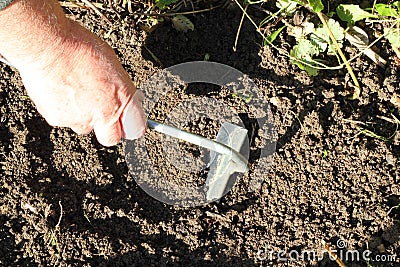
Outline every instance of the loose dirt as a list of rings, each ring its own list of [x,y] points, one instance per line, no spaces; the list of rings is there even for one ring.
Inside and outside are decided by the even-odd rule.
[[[189,16],[195,27],[195,31],[179,32],[168,22],[149,35],[138,29],[128,14],[123,18],[107,14],[119,26],[110,33],[108,24],[90,10],[66,8],[66,13],[106,40],[115,50],[137,87],[158,70],[180,63],[204,59],[207,53],[210,60],[231,66],[245,73],[255,82],[271,105],[278,137],[273,166],[268,169],[261,188],[251,193],[237,186],[219,202],[200,207],[188,208],[166,205],[147,195],[136,183],[126,165],[122,145],[106,148],[99,145],[93,135],[79,136],[68,129],[51,128],[36,111],[25,90],[15,69],[0,64],[0,265],[5,266],[181,266],[339,266],[324,253],[322,239],[334,247],[345,242],[342,252],[371,250],[373,255],[391,255],[400,257],[400,212],[398,208],[400,201],[399,169],[400,163],[400,134],[395,123],[384,118],[393,119],[392,114],[399,118],[399,109],[389,102],[394,93],[400,95],[400,71],[393,54],[385,42],[377,45],[381,55],[389,61],[385,69],[381,69],[362,56],[352,64],[363,89],[361,99],[354,101],[348,100],[345,86],[349,78],[345,70],[321,72],[319,76],[311,78],[290,63],[288,59],[269,47],[261,47],[262,40],[248,21],[244,21],[236,51],[232,49],[241,16],[240,10],[232,5],[227,8]],[[284,262],[278,260],[278,250],[288,252],[315,251],[321,259],[315,261],[303,260]],[[200,121],[186,127],[191,131],[215,137],[216,128],[195,126],[206,123]],[[367,261],[360,259],[346,262],[347,266],[367,266]],[[364,128],[384,137],[392,137],[388,142],[367,135]],[[290,38],[282,35],[277,42],[282,47],[289,47]],[[399,259],[384,266],[398,266]],[[352,55],[356,52],[346,47],[345,52]]]

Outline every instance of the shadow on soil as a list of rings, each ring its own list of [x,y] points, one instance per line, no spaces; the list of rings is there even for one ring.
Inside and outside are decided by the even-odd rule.
[[[55,170],[51,155],[54,148],[50,140],[51,128],[41,118],[36,118],[26,123],[29,130],[28,140],[28,149],[34,152],[36,156],[46,160],[49,172],[42,174],[38,174],[27,181],[32,190],[39,192],[56,211],[55,214],[60,214],[59,201],[62,203],[64,215],[61,222],[61,229],[69,229],[74,232],[81,233],[94,233],[99,239],[107,237],[112,246],[113,251],[123,251],[123,243],[127,243],[138,248],[135,252],[130,252],[106,259],[102,256],[88,258],[84,261],[92,266],[135,266],[143,264],[149,266],[166,266],[171,263],[171,259],[163,256],[163,250],[167,246],[173,251],[175,256],[190,265],[205,266],[215,266],[214,262],[210,265],[210,261],[204,259],[204,251],[189,248],[187,244],[160,228],[159,234],[147,235],[141,233],[137,223],[113,214],[104,219],[100,218],[90,220],[86,219],[83,204],[86,194],[90,192],[96,195],[102,206],[108,206],[112,211],[123,210],[127,213],[141,207],[135,214],[139,216],[139,220],[146,220],[152,223],[172,220],[171,207],[152,198],[138,188],[134,181],[128,182],[119,177],[125,177],[128,171],[125,164],[117,164],[117,153],[99,152],[99,156],[106,169],[115,177],[111,185],[98,186],[85,182],[78,181],[75,177],[68,176],[67,172]],[[220,262],[217,266],[230,266],[234,265],[251,266],[253,261],[236,258],[228,258],[222,254],[214,260]],[[1,246],[0,255],[7,255],[15,245],[5,237],[0,242],[8,245]],[[217,244],[211,249],[216,253],[225,250],[227,246]],[[58,216],[48,218],[48,222],[53,228],[58,220]],[[47,177],[54,177],[51,182],[45,184],[37,182]],[[209,239],[208,233],[202,233],[201,238],[205,241]],[[73,259],[68,264],[81,264],[81,260]],[[154,250],[154,254],[149,252],[144,243],[148,244]],[[180,216],[178,211],[174,216]]]
[[[192,266],[254,266],[254,260],[228,257],[223,254],[225,246],[221,244],[215,244],[209,252],[216,257],[214,264],[204,258],[204,250],[189,248],[185,243],[161,229],[159,234],[151,235],[142,234],[136,223],[130,220],[113,215],[105,219],[97,219],[90,222],[84,217],[83,202],[87,192],[92,192],[97,196],[102,205],[106,205],[113,211],[121,209],[127,212],[142,208],[136,214],[140,220],[146,220],[155,223],[170,220],[176,216],[171,213],[172,208],[157,201],[146,194],[132,181],[128,182],[122,178],[129,172],[124,163],[117,164],[117,153],[99,152],[99,157],[104,165],[114,178],[112,183],[104,186],[100,186],[85,182],[78,181],[75,177],[70,177],[67,172],[55,169],[51,157],[54,148],[50,139],[50,127],[43,121],[38,118],[27,123],[30,137],[33,141],[28,143],[28,148],[41,158],[46,160],[48,172],[28,181],[32,189],[42,193],[53,207],[58,207],[59,200],[63,202],[64,216],[60,227],[70,229],[78,233],[95,233],[99,238],[106,237],[110,240],[114,251],[124,251],[121,247],[121,241],[137,247],[135,252],[129,251],[125,254],[106,259],[102,256],[86,259],[86,263],[97,266],[149,265],[165,266],[171,264],[171,260],[163,255],[163,248],[169,247],[180,260]],[[193,17],[196,28],[196,32],[180,33],[170,27],[152,33],[147,39],[145,45],[162,63],[166,67],[179,63],[196,60],[203,60],[206,54],[210,54],[210,60],[230,65],[255,78],[275,80],[278,85],[291,84],[298,84],[299,90],[309,90],[307,86],[301,84],[289,76],[282,77],[278,76],[272,71],[257,67],[260,60],[258,53],[260,49],[258,45],[261,41],[250,24],[244,23],[238,45],[238,50],[235,54],[232,49],[235,39],[236,29],[232,29],[232,21],[240,21],[241,14],[236,10],[228,12],[224,10],[203,15]],[[329,129],[331,121],[330,115],[334,104],[329,103],[316,111],[320,113],[320,120],[325,130]],[[283,136],[279,138],[278,145],[280,147],[289,142],[300,128],[296,121]],[[321,98],[320,93],[318,98],[306,103],[299,116],[301,122],[307,114],[316,108],[316,104]],[[8,247],[2,245],[10,240],[6,238],[1,241],[1,255],[7,255],[7,248],[11,248],[16,245],[9,242]],[[55,179],[46,184],[38,184],[37,180],[47,176]],[[151,254],[142,244],[148,243],[155,251]],[[201,237],[204,241],[212,239],[206,231]],[[150,60],[155,60],[149,53],[144,50],[143,56]],[[395,231],[398,240],[398,226],[383,231]],[[55,225],[58,218],[54,218]]]
[[[326,83],[322,80],[315,80],[312,86],[301,83],[290,74],[286,76],[279,76],[274,71],[260,67],[261,60],[259,55],[261,39],[256,33],[252,25],[245,20],[238,41],[238,52],[233,52],[232,48],[235,41],[236,28],[232,29],[232,21],[240,21],[241,14],[237,9],[226,11],[227,10],[211,12],[200,16],[190,17],[196,27],[195,31],[186,33],[178,32],[168,25],[152,33],[147,37],[145,45],[146,49],[141,50],[143,57],[152,61],[155,65],[164,68],[177,64],[191,61],[204,60],[205,55],[209,56],[209,60],[229,65],[256,79],[265,79],[272,80],[276,85],[281,87],[287,85],[289,88],[295,86],[297,92],[313,91],[314,97],[302,101],[302,108],[298,115],[298,120],[294,120],[292,124],[287,129],[286,133],[279,137],[277,144],[277,149],[282,147],[292,139],[301,128],[299,121],[303,121],[307,115],[314,111],[318,114],[320,124],[326,134],[332,125],[337,123],[332,116],[335,104],[331,101],[326,101],[322,93],[324,87],[331,88],[331,84]],[[359,114],[360,121],[376,120],[376,115],[381,115],[378,107],[374,106],[376,101],[371,100],[372,104],[361,105],[359,101],[350,101],[344,96],[335,93],[334,100],[340,102],[339,107],[347,117],[355,114]],[[400,226],[396,224],[382,231],[378,234],[393,233],[393,238],[390,243],[380,237],[372,238],[369,242],[378,245],[383,243],[387,247],[399,240]],[[396,130],[393,124],[383,121],[380,128],[375,130],[385,136],[389,136]],[[387,141],[386,145],[395,157],[400,157],[400,148]],[[285,97],[289,98],[293,105],[296,101],[296,97],[289,92]],[[326,73],[325,77],[334,77],[338,74],[333,71]],[[374,148],[375,139],[369,137],[370,149]],[[321,262],[317,266],[332,266],[328,263]],[[334,92],[340,92],[344,89],[338,85]]]
[[[286,133],[279,137],[277,144],[277,149],[281,148],[292,139],[301,128],[300,122],[304,121],[305,117],[315,110],[319,116],[319,122],[326,133],[335,121],[331,116],[335,104],[331,101],[324,104],[325,97],[322,93],[323,90],[332,88],[332,84],[327,83],[322,79],[315,79],[311,85],[304,84],[295,78],[291,72],[283,76],[277,75],[273,69],[267,69],[260,66],[261,59],[259,55],[262,41],[260,36],[256,33],[253,25],[245,19],[241,29],[236,52],[232,49],[235,42],[237,28],[232,28],[232,21],[239,22],[241,17],[241,12],[236,8],[229,9],[213,11],[199,16],[190,17],[196,27],[195,31],[189,31],[185,33],[176,31],[171,25],[166,25],[160,29],[156,30],[146,38],[145,47],[142,51],[142,56],[146,59],[150,60],[157,66],[164,68],[186,62],[204,60],[206,55],[212,61],[225,64],[235,68],[255,79],[272,81],[276,87],[288,87],[288,91],[285,95],[293,106],[298,98],[291,91],[302,94],[313,93],[311,98],[302,99],[302,107],[292,125],[288,126]],[[334,100],[341,102],[338,106],[348,118],[356,113],[361,121],[372,121],[379,125],[378,129],[370,129],[383,136],[390,137],[396,129],[395,124],[382,120],[377,121],[376,115],[384,115],[376,105],[379,101],[376,93],[371,96],[370,104],[363,105],[358,101],[351,101],[338,93],[343,91],[343,86],[334,86],[335,93]],[[400,148],[388,142],[387,145],[396,157],[400,157]],[[327,71],[319,75],[326,79],[337,77],[338,73],[334,71]],[[385,74],[382,73],[381,82]],[[395,115],[400,118],[399,114]]]

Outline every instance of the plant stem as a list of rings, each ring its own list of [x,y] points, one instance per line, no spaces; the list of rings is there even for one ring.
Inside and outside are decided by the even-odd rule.
[[[392,48],[397,56],[399,59],[400,57],[400,52],[398,48],[392,44]]]
[[[236,52],[237,46],[238,41],[239,37],[243,22],[245,17],[245,13],[247,11],[248,5],[247,3],[244,10],[245,12],[243,12],[242,16],[236,36],[235,41],[233,48],[233,51]]]
[[[361,90],[360,86],[351,66],[350,65],[348,61],[342,51],[327,22],[322,12],[316,12],[316,13],[320,19],[328,33],[340,56],[344,62],[347,69],[354,83],[355,87],[353,94],[350,99],[354,100],[358,98],[359,98]]]

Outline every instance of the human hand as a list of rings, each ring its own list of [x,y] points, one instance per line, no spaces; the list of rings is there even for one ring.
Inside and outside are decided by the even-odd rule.
[[[127,137],[131,139],[142,137],[145,130],[144,114],[141,108],[141,97],[139,93],[135,93],[136,89],[128,75],[119,62],[112,49],[107,44],[76,24],[73,29],[75,38],[67,41],[55,47],[51,47],[42,55],[40,60],[18,68],[27,91],[39,111],[50,125],[54,126],[69,127],[79,134],[86,134],[94,129],[98,141],[105,146],[115,145],[122,138],[124,130],[120,120],[128,115],[133,122],[134,132]],[[128,103],[130,114],[126,114]]]
[[[142,95],[137,92],[128,74],[123,68],[111,47],[78,24],[67,19],[56,1],[30,0],[32,1],[17,1],[5,10],[0,12],[0,21],[7,25],[11,24],[10,29],[0,29],[0,51],[19,71],[26,89],[37,108],[50,125],[54,126],[69,127],[79,134],[89,133],[94,129],[98,141],[105,146],[109,146],[117,144],[123,136],[129,139],[138,138],[143,135],[146,127],[144,115],[141,105]],[[129,120],[130,129],[123,129],[123,120]],[[11,23],[14,18],[17,22]]]

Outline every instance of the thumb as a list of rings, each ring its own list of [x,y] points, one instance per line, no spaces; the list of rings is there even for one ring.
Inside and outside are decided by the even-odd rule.
[[[144,97],[143,93],[137,89],[131,100],[127,105],[121,115],[120,120],[122,132],[122,137],[130,140],[139,138],[144,135],[147,125],[144,112],[142,108],[141,102],[143,101]]]

